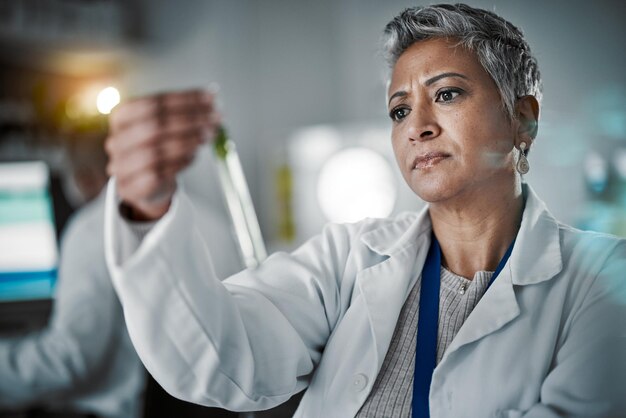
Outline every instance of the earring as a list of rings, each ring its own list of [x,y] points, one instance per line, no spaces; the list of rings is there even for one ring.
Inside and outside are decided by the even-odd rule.
[[[528,173],[530,166],[529,168],[529,163],[525,154],[525,151],[527,146],[526,142],[521,142],[519,148],[519,156],[518,161],[516,165],[516,168],[519,173],[523,175],[527,173]]]

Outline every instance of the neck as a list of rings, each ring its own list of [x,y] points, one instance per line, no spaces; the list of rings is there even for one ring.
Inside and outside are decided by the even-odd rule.
[[[523,198],[520,184],[517,180],[512,187],[510,183],[504,187],[495,187],[491,185],[480,190],[442,202],[431,203],[429,210],[434,232],[439,242],[442,253],[442,262],[445,267],[456,274],[472,280],[477,271],[494,271],[517,233],[523,209]]]

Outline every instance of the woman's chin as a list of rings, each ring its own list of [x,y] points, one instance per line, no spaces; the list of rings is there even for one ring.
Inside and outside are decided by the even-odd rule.
[[[438,203],[447,200],[448,196],[447,195],[443,193],[432,192],[428,191],[430,192],[425,192],[415,193],[417,194],[419,198],[428,203]]]
[[[427,182],[421,182],[418,184],[411,184],[410,186],[414,193],[421,199],[429,203],[435,203],[447,200],[454,194],[452,189],[446,185],[436,181],[431,181]]]

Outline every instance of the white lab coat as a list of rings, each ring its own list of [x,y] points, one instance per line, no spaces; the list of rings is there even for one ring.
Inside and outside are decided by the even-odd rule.
[[[0,405],[13,408],[40,405],[55,409],[72,409],[110,418],[131,418],[140,416],[141,396],[145,383],[145,371],[133,347],[125,327],[121,306],[112,286],[105,262],[103,228],[105,192],[74,215],[63,236],[58,279],[53,310],[49,325],[36,333],[0,339]]]
[[[430,242],[431,226],[427,210],[390,219],[369,219],[353,224],[332,224],[291,254],[275,253],[256,270],[244,270],[222,282],[214,278],[208,252],[194,226],[194,209],[183,192],[178,191],[168,212],[132,254],[123,253],[121,243],[126,240],[113,181],[109,188],[106,225],[107,256],[117,292],[123,304],[130,335],[146,367],[169,392],[189,401],[236,410],[262,410],[284,402],[295,393],[307,389],[295,417],[353,418],[369,394],[386,354],[401,309],[413,284],[418,280]],[[527,202],[515,247],[506,266],[463,325],[434,371],[430,396],[431,418],[488,417],[626,416],[626,398],[623,394],[626,381],[626,241],[602,234],[579,231],[558,223],[528,186]]]

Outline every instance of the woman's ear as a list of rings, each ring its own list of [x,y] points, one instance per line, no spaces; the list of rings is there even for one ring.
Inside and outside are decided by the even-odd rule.
[[[539,108],[539,104],[536,98],[531,95],[526,95],[517,100],[516,105],[516,116],[519,123],[517,132],[516,145],[519,145],[519,142],[523,140],[528,141],[528,140],[532,141],[536,137],[538,129]],[[526,145],[530,147],[530,143]]]

